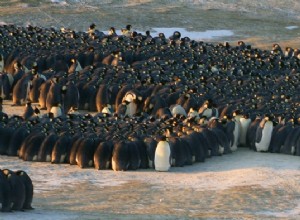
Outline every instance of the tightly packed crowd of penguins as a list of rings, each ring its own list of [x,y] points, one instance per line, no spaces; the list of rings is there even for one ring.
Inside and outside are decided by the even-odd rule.
[[[18,157],[26,161],[33,161],[57,163],[68,163],[82,168],[111,169],[118,171],[152,168],[158,171],[167,171],[172,166],[183,166],[205,161],[209,157],[232,153],[239,147],[246,147],[256,151],[300,155],[299,98],[299,66],[300,52],[290,47],[283,49],[276,43],[271,51],[254,48],[240,40],[234,46],[227,42],[216,44],[192,40],[177,31],[171,36],[166,36],[162,33],[152,37],[150,32],[136,33],[129,24],[118,35],[113,27],[106,33],[97,30],[96,25],[92,24],[85,33],[67,29],[43,28],[32,26],[22,27],[11,25],[0,25],[0,84],[1,100],[12,100],[13,106],[24,105],[24,115],[11,115],[1,109],[0,124],[0,154]]]

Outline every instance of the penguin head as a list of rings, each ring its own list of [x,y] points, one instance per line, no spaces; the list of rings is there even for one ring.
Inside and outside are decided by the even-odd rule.
[[[112,35],[116,33],[115,28],[113,27],[111,27],[108,32],[108,35]]]
[[[96,25],[93,23],[89,26],[89,30],[91,30],[95,29]]]
[[[31,101],[29,99],[26,103],[26,107],[32,106],[31,105]]]
[[[130,31],[132,27],[129,23],[127,26],[126,24],[126,28],[129,32]]]
[[[34,114],[39,115],[40,114],[40,110],[36,107],[35,106],[34,113]]]

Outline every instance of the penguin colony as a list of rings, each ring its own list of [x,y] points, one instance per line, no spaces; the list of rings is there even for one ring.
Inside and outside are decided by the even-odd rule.
[[[12,99],[14,105],[26,105],[24,114],[9,116],[4,112],[0,112],[0,154],[16,156],[26,161],[35,161],[57,163],[68,163],[82,168],[111,169],[119,171],[153,168],[159,171],[167,171],[172,166],[183,166],[205,161],[209,157],[231,153],[242,146],[258,151],[300,155],[299,96],[299,75],[300,57],[298,49],[287,48],[284,52],[278,44],[274,44],[272,51],[253,48],[240,40],[235,47],[226,42],[222,44],[214,44],[197,41],[184,37],[177,30],[170,38],[161,33],[157,36],[152,36],[148,30],[145,34],[134,32],[128,24],[119,36],[112,26],[107,35],[96,29],[96,25],[92,24],[87,32],[77,32],[64,28],[60,29],[6,25],[0,26],[0,87],[1,99]],[[97,114],[79,114],[77,110],[86,110]],[[30,103],[38,103],[40,107],[34,109]],[[48,114],[40,115],[40,109],[46,110]]]

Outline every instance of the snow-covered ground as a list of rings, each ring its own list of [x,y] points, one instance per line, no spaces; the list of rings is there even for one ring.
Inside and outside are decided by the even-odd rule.
[[[36,210],[23,212],[1,213],[0,219],[93,219],[103,218],[108,219],[124,218],[131,219],[166,219],[195,217],[216,219],[221,218],[236,218],[240,219],[257,218],[300,219],[300,157],[278,154],[252,152],[247,149],[243,148],[232,154],[211,158],[205,162],[179,168],[172,168],[170,172],[156,172],[150,169],[127,172],[101,171],[90,169],[84,169],[66,164],[54,165],[49,163],[29,162],[24,162],[15,157],[0,156],[0,167],[14,170],[21,169],[25,170],[31,177],[34,185],[34,198],[33,205]]]

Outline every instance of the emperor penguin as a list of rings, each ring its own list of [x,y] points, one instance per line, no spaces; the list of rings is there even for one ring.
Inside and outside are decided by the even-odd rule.
[[[227,120],[226,125],[226,133],[229,139],[230,143],[230,147],[231,151],[236,151],[238,146],[239,135],[240,131],[239,128],[240,130],[239,122],[233,118],[229,115],[230,116],[227,116],[223,119]]]
[[[34,110],[32,106],[30,101],[27,101],[26,105],[25,106],[25,110],[23,116],[24,119],[27,120],[34,115]]]
[[[131,117],[138,112],[138,107],[137,103],[142,101],[142,96],[132,91],[128,91],[125,95],[123,99],[124,102],[125,100],[128,104],[126,110],[125,116],[127,116]]]
[[[163,136],[159,142],[158,143],[155,151],[154,162],[155,170],[158,171],[169,171],[169,170],[171,166],[171,151],[169,143],[167,140],[166,136]]]
[[[212,100],[208,99],[210,100],[205,101],[201,107],[199,108],[198,112],[200,116],[206,116],[209,120],[212,117],[219,117],[219,114],[217,108],[215,108],[213,103]]]
[[[78,72],[82,70],[82,68],[78,60],[74,58],[71,59],[71,64],[68,70],[68,73],[71,74],[75,72]]]
[[[249,114],[245,114],[239,119],[240,123],[240,128],[239,145],[242,146],[246,146],[246,138],[248,129],[251,123],[251,117],[250,119]]]
[[[132,26],[130,25],[126,25],[126,28],[125,29],[121,29],[122,34],[127,37],[130,37],[132,32],[131,30]]]
[[[170,112],[171,111],[173,117],[175,117],[177,115],[182,115],[186,117],[187,117],[187,114],[185,110],[181,105],[175,104],[176,105],[172,105],[170,108]]]
[[[273,130],[274,124],[273,126],[273,121],[271,120],[269,115],[265,115],[265,116],[261,121],[256,131],[255,144],[256,150],[259,152],[264,152],[268,151],[271,140]]]
[[[50,113],[53,113],[53,116],[54,118],[59,117],[63,115],[63,111],[62,107],[60,103],[57,103],[53,105],[50,110]]]

